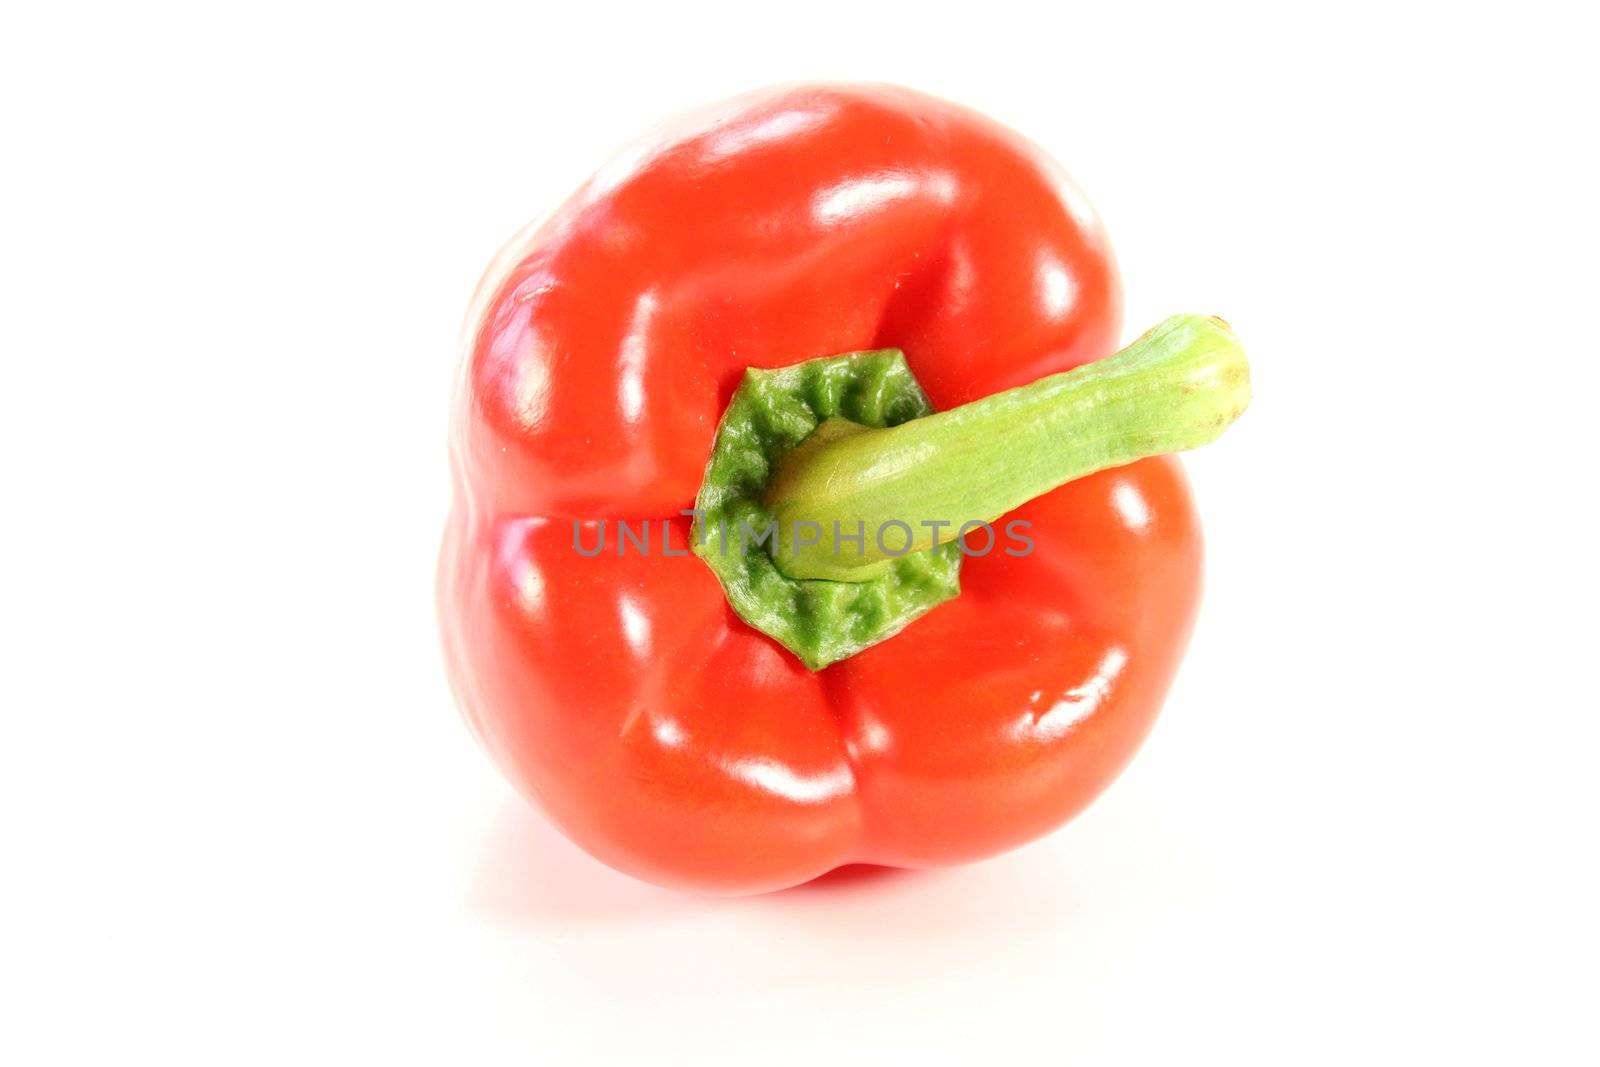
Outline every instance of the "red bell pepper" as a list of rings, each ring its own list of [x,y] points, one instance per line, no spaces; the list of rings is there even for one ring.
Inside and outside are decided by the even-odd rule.
[[[1241,356],[1220,320],[1174,319],[1119,357],[1062,375],[1112,352],[1119,332],[1118,284],[1106,239],[1084,199],[1050,161],[1015,134],[963,108],[892,87],[799,87],[750,95],[654,139],[593,178],[542,227],[513,243],[481,285],[452,424],[455,501],[440,562],[440,606],[449,673],[468,722],[504,772],[578,844],[614,867],[660,883],[709,891],[754,892],[797,884],[846,862],[932,867],[989,856],[1049,832],[1088,804],[1126,764],[1157,714],[1192,626],[1200,583],[1200,531],[1174,451],[1213,436],[1241,409],[1248,389]],[[711,515],[726,519],[738,501],[753,514],[878,517],[909,507],[908,523],[941,514],[1019,524],[1032,551],[979,553],[938,530],[909,557],[834,565],[798,542],[716,551]],[[825,356],[867,352],[769,376],[761,373]],[[891,486],[882,472],[917,467]]]

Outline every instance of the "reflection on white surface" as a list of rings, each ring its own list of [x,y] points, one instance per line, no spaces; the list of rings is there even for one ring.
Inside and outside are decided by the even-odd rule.
[[[645,361],[648,351],[649,333],[658,305],[658,299],[652,290],[640,296],[634,308],[627,333],[622,342],[619,354],[619,371],[618,402],[624,418],[630,422],[636,422],[641,417],[644,402],[643,375]]]
[[[520,333],[507,347],[512,350],[502,357],[514,376],[513,389],[513,402],[516,415],[522,426],[535,429],[544,421],[551,394],[550,375],[546,357],[546,344],[541,335],[530,327]]]
[[[819,223],[830,225],[856,217],[896,200],[908,198],[920,190],[937,200],[947,202],[955,198],[955,181],[950,175],[943,173],[920,176],[903,172],[883,172],[878,174],[849,180],[821,190],[813,200],[813,216]]]
[[[623,635],[633,653],[640,657],[648,656],[651,644],[651,625],[645,614],[630,597],[623,596],[617,601]]]
[[[819,223],[832,224],[852,218],[890,201],[906,197],[915,191],[917,184],[912,176],[904,174],[887,174],[867,178],[851,180],[820,191],[813,201],[813,216]]]
[[[1051,168],[1055,173],[1056,181],[1054,190],[1067,209],[1073,220],[1086,230],[1092,230],[1098,227],[1098,216],[1092,204],[1070,176],[1057,165],[1052,164]]]
[[[1018,719],[1012,729],[1015,737],[1040,741],[1051,741],[1059,738],[1098,709],[1116,678],[1127,663],[1127,654],[1123,649],[1115,647],[1107,651],[1093,675],[1082,684],[1066,692],[1061,699],[1041,716],[1031,710]],[[1030,695],[1030,703],[1035,702],[1043,695],[1040,690]]]
[[[1148,530],[1151,520],[1151,516],[1147,501],[1132,483],[1124,481],[1116,485],[1112,494],[1112,503],[1125,524],[1132,531],[1142,533]]]
[[[945,253],[945,266],[946,278],[944,294],[945,309],[948,314],[961,314],[972,304],[978,275],[971,248],[965,240],[958,239],[951,241]]]
[[[777,761],[753,758],[740,760],[731,764],[728,769],[733,776],[766,791],[800,803],[818,803],[848,794],[853,789],[854,779],[847,765],[842,764],[824,773],[809,776],[797,774],[789,767]]]
[[[512,299],[516,305],[524,305],[513,315],[499,315],[500,320],[486,332],[489,347],[487,369],[497,381],[505,383],[512,412],[522,426],[531,430],[539,429],[546,416],[551,394],[549,363],[550,341],[534,324],[540,301],[558,287],[554,276],[545,270],[536,270],[520,283]],[[476,306],[468,328],[474,332],[480,328],[483,309]],[[474,296],[476,301],[486,305],[492,294],[485,292]],[[469,336],[468,344],[476,342]]]
[[[547,520],[538,518],[525,518],[506,522],[499,528],[497,549],[500,561],[520,606],[531,615],[544,610],[546,587],[543,573],[527,553],[526,546],[532,531]]]
[[[1063,316],[1071,309],[1076,291],[1075,285],[1065,266],[1051,255],[1046,253],[1041,256],[1038,274],[1042,306],[1053,316]]]
[[[655,738],[663,747],[670,748],[680,747],[686,739],[686,735],[681,727],[675,720],[667,718],[652,721],[652,733]]]
[[[892,743],[892,735],[885,725],[875,719],[863,718],[855,738],[849,739],[853,758],[859,759],[862,754],[880,755],[888,751]]]
[[[835,108],[825,108],[788,110],[767,117],[757,122],[724,131],[708,138],[703,156],[706,161],[713,161],[734,155],[762,144],[787,138],[819,125],[832,115]]]
[[[646,136],[620,150],[599,168],[584,187],[583,194],[586,203],[598,202],[614,192],[630,179],[661,147],[661,139],[657,136]]]
[[[537,566],[528,561],[524,561],[514,579],[517,594],[525,610],[532,612],[542,609],[545,591],[544,577]]]

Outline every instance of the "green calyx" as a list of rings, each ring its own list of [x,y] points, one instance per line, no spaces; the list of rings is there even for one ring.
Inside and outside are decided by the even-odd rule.
[[[776,563],[778,520],[763,498],[778,463],[832,419],[863,428],[892,428],[934,411],[898,349],[886,349],[816,359],[774,371],[748,369],[721,421],[696,504],[692,549],[716,574],[732,607],[747,623],[783,644],[815,671],[888,638],[926,611],[959,594],[960,549],[950,543],[890,560],[872,575],[850,582],[785,576]]]
[[[935,415],[897,349],[817,359],[776,371],[749,370],[723,418],[697,501],[694,550],[712,567],[741,618],[786,645],[814,671],[883,640],[934,606],[958,594],[961,538],[1035,497],[1077,478],[1153,455],[1184,450],[1212,441],[1243,411],[1250,397],[1248,364],[1230,328],[1219,319],[1179,314],[1109,358]],[[982,539],[995,551],[994,530]]]

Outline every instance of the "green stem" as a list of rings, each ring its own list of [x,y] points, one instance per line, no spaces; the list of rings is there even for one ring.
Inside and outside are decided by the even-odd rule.
[[[841,419],[828,420],[779,463],[764,498],[779,524],[778,569],[790,577],[862,582],[882,573],[895,558],[958,538],[963,524],[992,521],[1025,502],[1077,478],[1149,456],[1190,449],[1212,441],[1244,410],[1250,395],[1248,364],[1229,326],[1220,319],[1181,314],[1167,319],[1122,351],[1106,359],[950,410],[887,428],[870,429]]]

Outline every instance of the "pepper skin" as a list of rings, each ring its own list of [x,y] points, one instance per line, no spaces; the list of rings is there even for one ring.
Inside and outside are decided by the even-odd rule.
[[[752,893],[795,885],[850,861],[925,868],[985,858],[1050,832],[1083,808],[1119,773],[1151,726],[1179,662],[1198,603],[1201,553],[1197,523],[1178,460],[1151,458],[1065,484],[1005,516],[1031,521],[1032,554],[970,556],[961,571],[961,593],[886,641],[816,673],[734,615],[711,571],[689,552],[689,519],[719,419],[746,367],[774,368],[833,353],[899,347],[936,408],[946,409],[1110,354],[1119,338],[1118,286],[1108,244],[1080,193],[1029,143],[976,113],[896,87],[810,86],[765,91],[691,117],[602,170],[545,224],[512,244],[483,282],[471,319],[451,429],[455,498],[441,557],[439,595],[448,672],[467,721],[506,775],[572,839],[607,864],[655,883],[707,892]],[[574,551],[574,519],[592,547],[598,519],[652,520],[652,551],[617,553],[615,536],[592,558]],[[661,553],[661,520],[670,520],[672,555]]]

